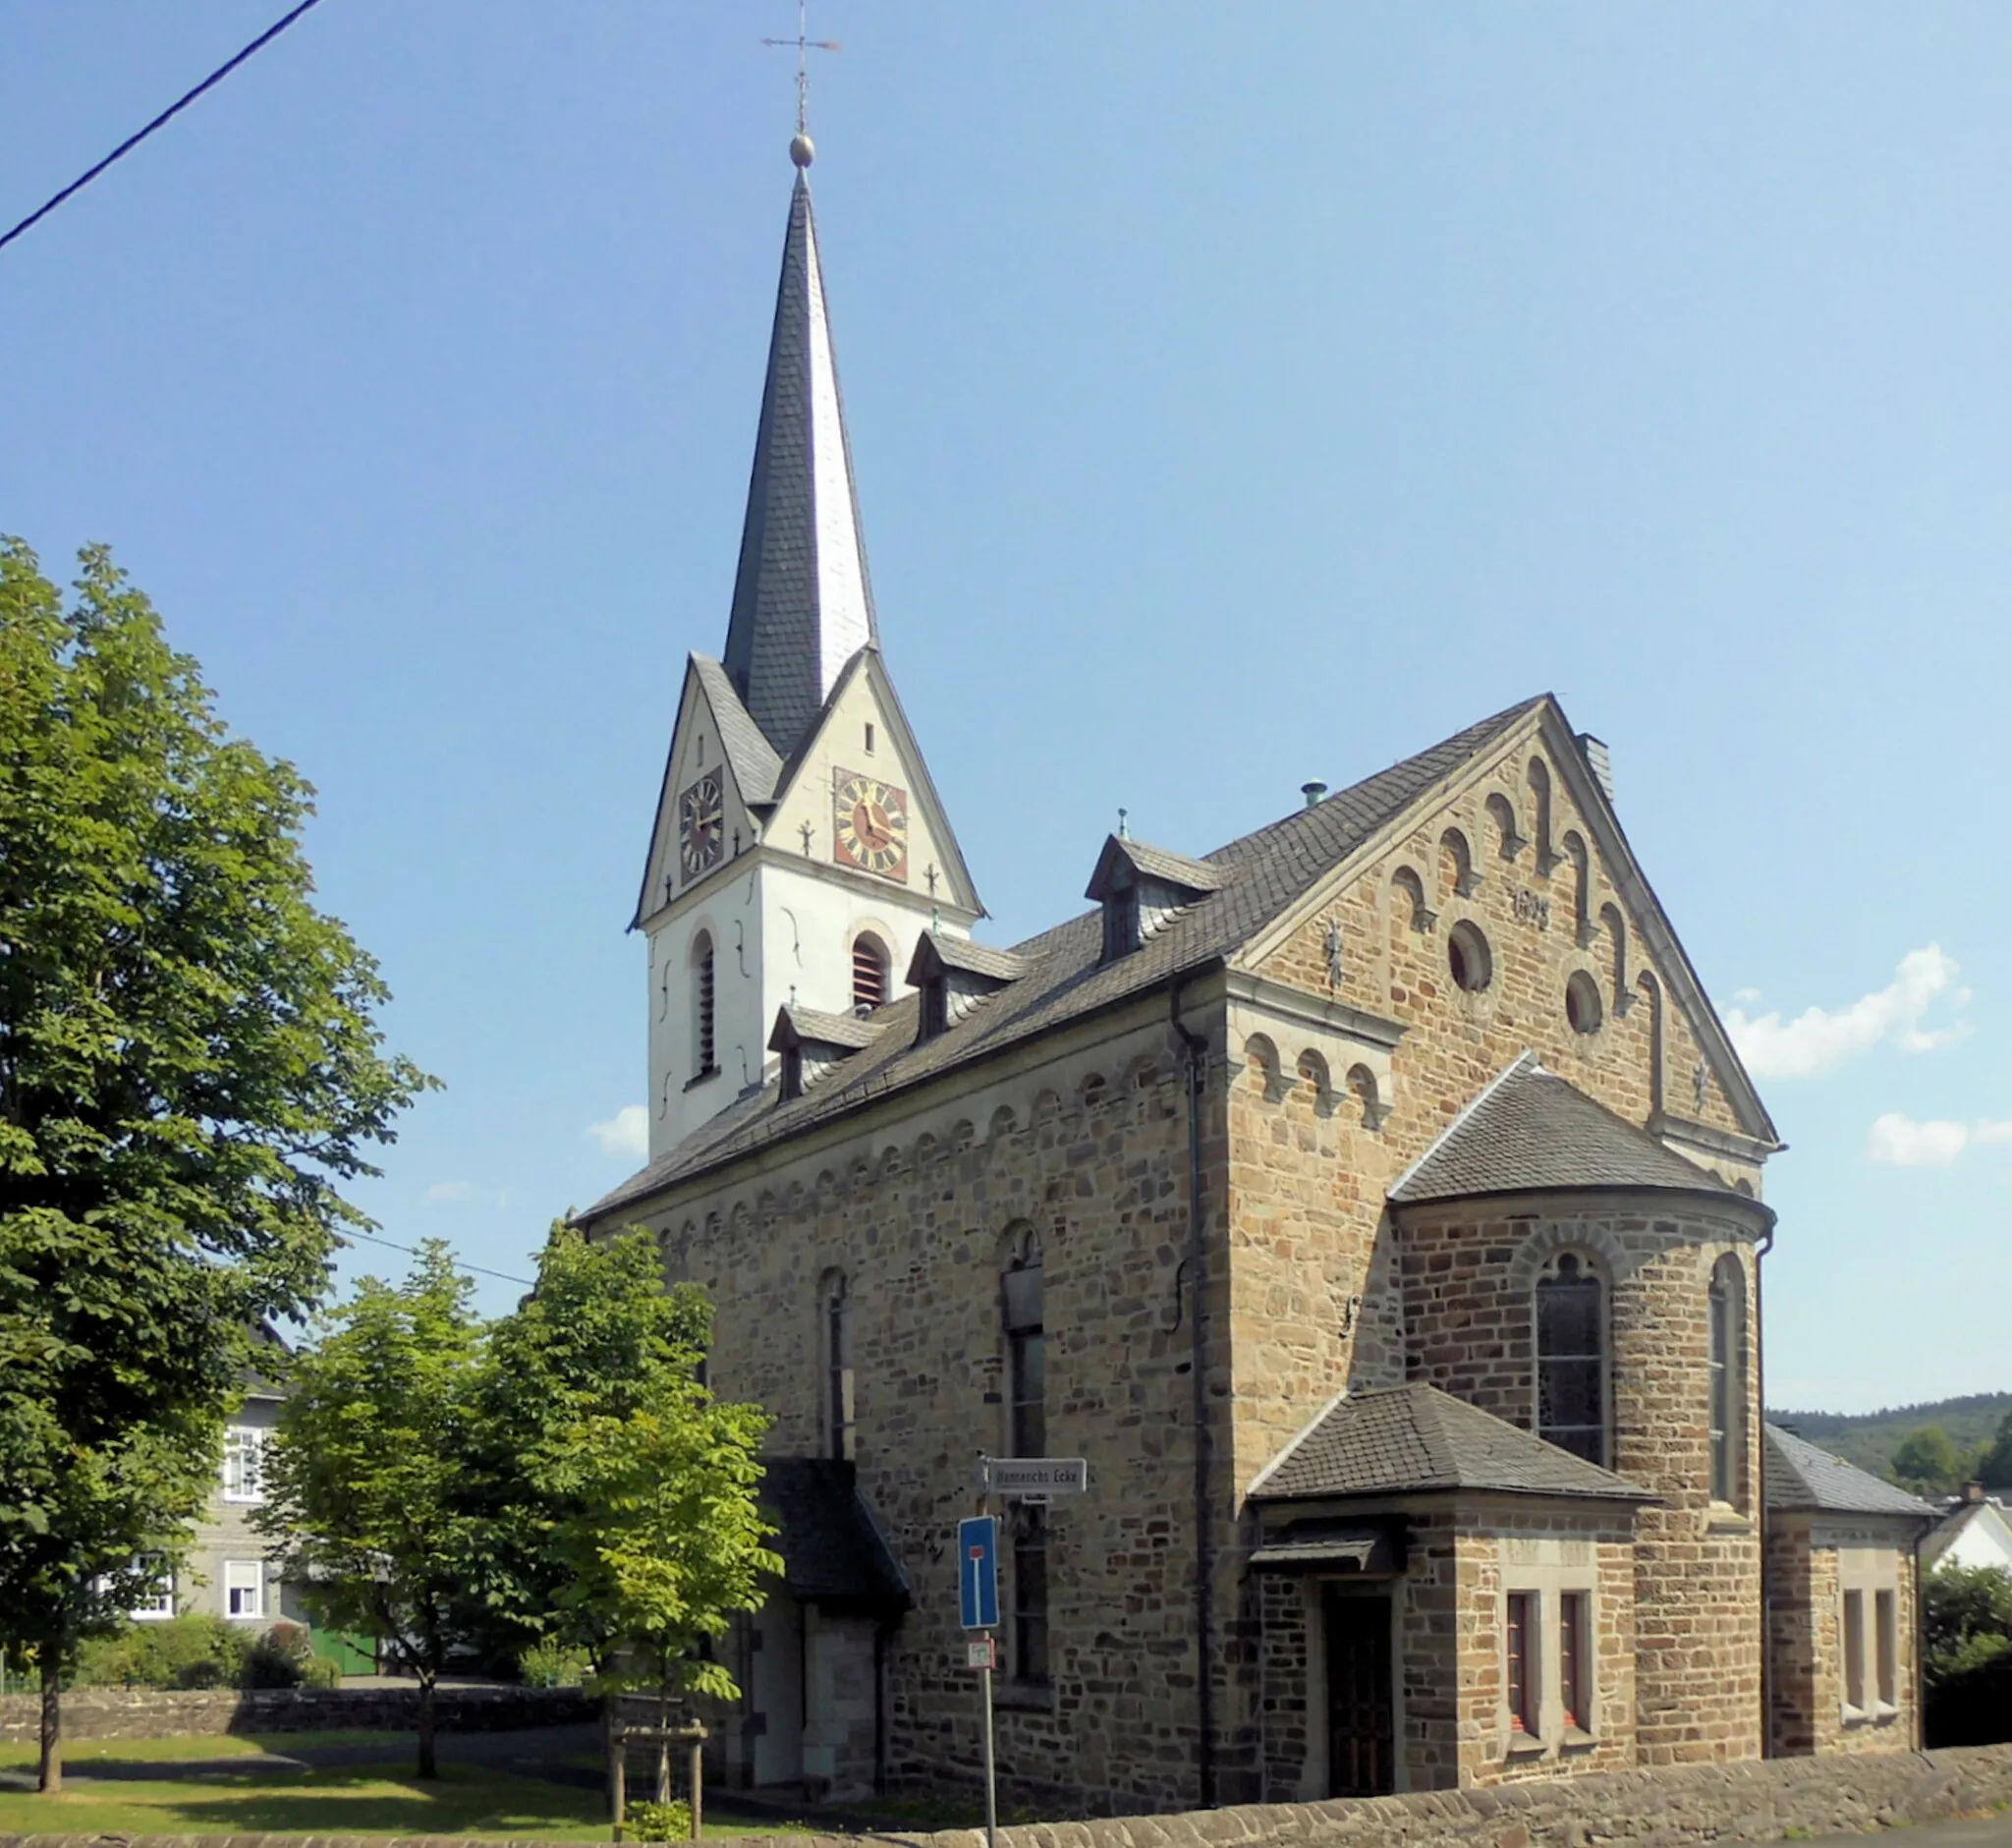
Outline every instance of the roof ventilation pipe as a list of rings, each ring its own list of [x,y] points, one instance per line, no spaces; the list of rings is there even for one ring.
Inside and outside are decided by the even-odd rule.
[[[1305,783],[1301,786],[1306,808],[1312,808],[1319,805],[1327,794],[1328,786],[1324,781],[1315,780]]]

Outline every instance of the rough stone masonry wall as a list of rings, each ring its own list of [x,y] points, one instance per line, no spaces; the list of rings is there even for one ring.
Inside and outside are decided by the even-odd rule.
[[[1661,1499],[1637,1514],[1635,1612],[1638,1636],[1636,1750],[1643,1764],[1758,1757],[1760,1751],[1760,1663],[1761,1645],[1755,1333],[1748,1314],[1740,1357],[1743,1414],[1735,1502],[1720,1507],[1709,1498],[1708,1294],[1713,1265],[1728,1253],[1740,1261],[1751,1305],[1755,1224],[1738,1203],[1721,1209],[1678,1198],[1650,1211],[1638,1200],[1515,1201],[1406,1211],[1402,1239],[1409,1372],[1527,1429],[1535,1420],[1533,1287],[1543,1260],[1566,1246],[1592,1254],[1609,1287],[1612,1468]]]
[[[706,1286],[717,1306],[711,1383],[725,1397],[757,1399],[778,1417],[766,1447],[777,1455],[820,1452],[820,1279],[842,1269],[851,1306],[859,1486],[909,1578],[914,1603],[891,1641],[886,1663],[888,1777],[896,1788],[976,1788],[981,1776],[979,1703],[958,1629],[954,1523],[973,1510],[972,1458],[1007,1448],[1000,1276],[1009,1249],[1030,1228],[1038,1235],[1043,1265],[1047,1450],[1090,1459],[1090,1493],[1057,1500],[1047,1513],[1051,1679],[1045,1687],[1017,1685],[1012,1665],[1010,1557],[998,1722],[998,1769],[1007,1802],[1065,1802],[1104,1811],[1196,1801],[1197,1722],[1190,1303],[1180,1275],[1188,1248],[1188,1118],[1179,1045],[1156,997],[1131,1026],[932,1107],[926,1099],[836,1143],[659,1216],[671,1271]],[[1243,1670],[1226,1659],[1236,1586],[1226,1468],[1219,1473],[1217,1683],[1225,1704]],[[1205,1200],[1223,1200],[1219,1069],[1204,1139]],[[1228,1387],[1221,1275],[1210,1319],[1219,1419]]]
[[[2012,1745],[1847,1760],[1777,1760],[1719,1766],[1686,1766],[1463,1791],[1002,1827],[999,1848],[1584,1848],[1588,1842],[1632,1842],[1650,1848],[1709,1848],[1709,1844],[1875,1831],[2012,1805]],[[102,1848],[102,1837],[70,1834],[0,1834],[0,1848]],[[743,1848],[856,1848],[857,1836],[743,1836]],[[968,1829],[900,1836],[909,1848],[984,1848],[983,1830]],[[205,1848],[298,1848],[300,1836],[251,1834],[203,1837]],[[491,1838],[478,1844],[453,1837],[403,1837],[405,1848],[533,1848]],[[187,1837],[138,1835],[123,1839],[124,1848],[186,1848]],[[382,1848],[382,1837],[317,1836],[318,1848]]]
[[[1528,1048],[1550,1070],[1638,1125],[1658,1108],[1732,1133],[1740,1122],[1652,961],[1555,762],[1540,741],[1512,752],[1427,817],[1263,959],[1263,976],[1404,1026],[1375,1128],[1335,1070],[1320,1076],[1287,1023],[1229,1048],[1245,1064],[1231,1095],[1231,1260],[1234,1276],[1236,1478],[1245,1485],[1336,1391],[1399,1380],[1400,1308],[1391,1236],[1381,1211],[1389,1188],[1489,1082]],[[1482,930],[1491,951],[1492,980],[1482,993],[1460,989],[1449,975],[1447,936],[1463,920]],[[1566,1016],[1565,985],[1580,971],[1597,982],[1605,1011],[1596,1032],[1577,1033]],[[1532,762],[1546,766],[1553,864],[1539,864],[1537,802],[1528,782]],[[1507,859],[1491,800],[1509,807],[1519,831],[1515,856]],[[1343,938],[1341,982],[1330,982],[1327,931],[1337,922]],[[1759,1190],[1759,1168],[1722,1159],[1719,1174]],[[1421,929],[1405,878],[1416,879],[1431,921]],[[1584,931],[1576,846],[1586,848]]]
[[[1912,1549],[1875,1524],[1854,1530],[1842,1519],[1820,1524],[1801,1514],[1771,1521],[1767,1551],[1771,1676],[1769,1699],[1773,1751],[1779,1754],[1872,1754],[1910,1750],[1918,1735],[1918,1625]],[[1889,1559],[1889,1586],[1896,1594],[1897,1653],[1894,1713],[1849,1720],[1843,1714],[1845,1677],[1839,1542],[1877,1550]],[[1867,1590],[1866,1673],[1871,1681],[1876,1657],[1872,1596]]]
[[[73,1740],[133,1739],[351,1728],[409,1731],[417,1726],[418,1691],[411,1688],[217,1691],[79,1690],[65,1693],[62,1704],[64,1735]],[[577,1690],[506,1689],[442,1689],[436,1696],[436,1722],[442,1731],[497,1731],[578,1723],[597,1716],[600,1703]],[[0,1743],[31,1743],[38,1738],[40,1699],[31,1694],[0,1696]]]

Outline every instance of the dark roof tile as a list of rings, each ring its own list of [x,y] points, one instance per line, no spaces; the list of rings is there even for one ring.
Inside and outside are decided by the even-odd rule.
[[[1935,1512],[1928,1503],[1776,1426],[1766,1425],[1765,1501],[1768,1509],[1780,1512],[1827,1512],[1909,1516],[1932,1519]]]

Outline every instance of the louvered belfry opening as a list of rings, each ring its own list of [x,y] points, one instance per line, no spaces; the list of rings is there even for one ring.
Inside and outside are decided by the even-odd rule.
[[[712,943],[709,934],[701,932],[694,946],[694,980],[695,1071],[697,1076],[705,1076],[716,1070],[714,1021],[714,975]]]
[[[884,945],[872,933],[862,933],[854,942],[852,956],[853,969],[852,983],[854,1012],[866,1015],[884,1004],[888,997],[890,961]]]

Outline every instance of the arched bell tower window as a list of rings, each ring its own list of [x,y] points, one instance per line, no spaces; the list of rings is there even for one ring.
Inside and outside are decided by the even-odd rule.
[[[1605,1281],[1589,1255],[1568,1250],[1550,1260],[1535,1289],[1537,1367],[1537,1429],[1539,1436],[1600,1467],[1609,1466],[1606,1377],[1607,1310]]]
[[[1711,1497],[1715,1502],[1739,1507],[1743,1499],[1742,1437],[1744,1433],[1744,1276],[1738,1259],[1728,1254],[1713,1266],[1708,1294],[1709,1335],[1709,1420]]]
[[[693,1021],[694,1027],[694,1077],[702,1078],[716,1072],[714,951],[709,932],[701,930],[694,939],[691,953]]]
[[[885,944],[872,931],[863,931],[854,940],[852,948],[852,1003],[855,1014],[866,1015],[884,1004],[888,997],[891,959]]]

